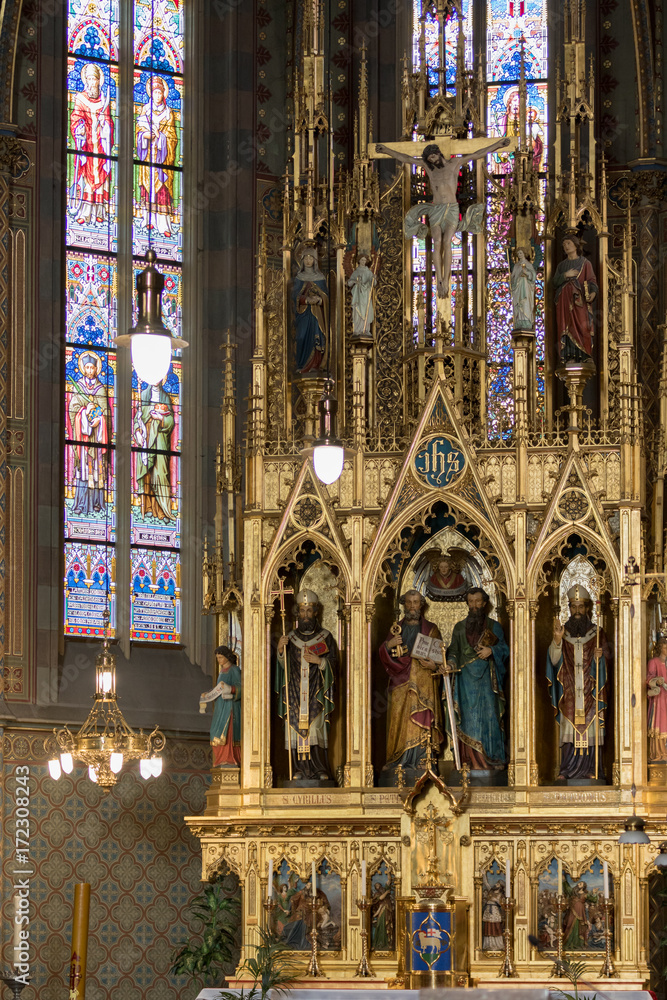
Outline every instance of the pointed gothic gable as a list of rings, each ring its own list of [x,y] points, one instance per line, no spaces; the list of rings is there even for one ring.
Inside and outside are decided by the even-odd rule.
[[[287,503],[278,529],[267,554],[265,562],[269,562],[277,550],[287,541],[302,533],[316,541],[318,537],[328,540],[331,546],[342,553],[349,551],[349,544],[345,538],[329,500],[328,496],[314,473],[311,459],[307,459],[302,466]]]
[[[394,488],[378,534],[395,520],[416,500],[428,495],[432,500],[434,491],[443,489],[443,498],[455,503],[457,498],[462,499],[488,522],[500,531],[495,510],[485,497],[485,491],[478,475],[476,459],[466,431],[459,421],[454,401],[443,379],[434,385]]]
[[[545,513],[544,520],[531,556],[531,563],[547,538],[565,525],[586,527],[613,545],[603,508],[591,489],[589,478],[580,456],[573,452],[565,462],[561,471],[561,475],[553,490],[551,501]]]

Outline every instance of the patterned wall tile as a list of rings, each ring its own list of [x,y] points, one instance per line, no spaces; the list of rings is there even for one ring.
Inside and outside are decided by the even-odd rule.
[[[193,896],[199,891],[201,864],[198,844],[181,821],[184,815],[203,811],[209,779],[209,747],[201,741],[168,742],[164,774],[144,783],[135,762],[124,769],[115,788],[106,797],[81,768],[53,782],[44,763],[51,739],[43,733],[5,731],[2,813],[3,848],[2,921],[3,960],[9,959],[8,938],[11,923],[14,832],[13,809],[17,766],[27,764],[30,769],[30,858],[35,874],[30,879],[31,987],[22,993],[24,1000],[61,1000],[68,980],[74,883],[81,881],[91,882],[91,899],[86,1000],[191,1000],[199,991],[182,977],[176,979],[168,975],[173,949],[189,935],[183,916]]]

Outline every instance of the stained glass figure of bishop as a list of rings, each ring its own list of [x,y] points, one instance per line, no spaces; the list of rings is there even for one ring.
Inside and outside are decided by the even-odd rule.
[[[318,595],[310,590],[302,590],[296,596],[297,620],[294,628],[279,640],[277,651],[275,689],[278,695],[278,714],[285,722],[285,745],[292,757],[292,780],[326,781],[331,779],[328,757],[329,728],[330,716],[334,709],[333,690],[338,657],[335,640],[329,631],[321,626],[318,616],[320,605]]]

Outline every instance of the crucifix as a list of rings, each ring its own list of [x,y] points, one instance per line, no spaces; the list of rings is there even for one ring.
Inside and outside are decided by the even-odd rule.
[[[431,884],[435,884],[439,877],[438,851],[437,838],[440,831],[443,846],[452,842],[453,836],[450,830],[451,820],[446,819],[438,813],[434,806],[431,802],[426,809],[424,818],[416,817],[414,821],[417,840],[426,846],[427,854],[426,872],[420,873],[421,878],[431,880]],[[445,874],[450,877],[450,872]]]
[[[270,593],[271,598],[279,597],[279,602],[283,637],[286,637],[286,622],[285,595],[294,595],[294,589],[285,587],[283,578],[279,576],[278,583],[278,589]],[[292,781],[292,756],[290,750],[290,741],[289,736],[290,726],[289,681],[287,666],[285,672],[285,705],[286,711],[285,722],[288,739],[288,758],[289,780]]]
[[[429,178],[433,199],[431,203],[419,203],[408,210],[404,222],[405,237],[423,236],[430,230],[433,242],[438,298],[448,298],[450,293],[452,250],[452,240],[456,232],[481,233],[485,207],[483,203],[470,205],[463,218],[459,218],[459,207],[456,197],[458,177],[461,166],[467,162],[479,160],[501,148],[511,151],[516,150],[517,140],[504,137],[490,142],[484,137],[467,139],[440,138],[438,142],[422,143],[403,141],[385,144],[379,143],[368,149],[368,156],[373,158],[390,157],[408,165],[423,167]],[[428,220],[428,226],[420,220],[425,215]]]

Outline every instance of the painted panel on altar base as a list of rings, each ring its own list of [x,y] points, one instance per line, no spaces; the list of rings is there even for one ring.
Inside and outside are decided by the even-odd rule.
[[[393,873],[383,860],[377,870],[370,875],[371,895],[371,950],[375,952],[393,952],[395,948],[395,886]]]
[[[284,858],[274,874],[274,898],[277,904],[272,914],[272,929],[292,951],[310,951],[311,945],[312,913],[310,880],[304,882],[289,866]],[[337,952],[341,950],[341,880],[339,875],[332,870],[325,858],[317,868],[317,892],[318,898],[317,917],[318,939],[320,951],[332,951]]]
[[[563,947],[565,952],[604,952],[603,870],[601,861],[595,858],[579,879],[575,879],[563,867],[563,890],[565,898],[565,909],[563,913]],[[553,859],[541,874],[538,883],[538,922],[537,933],[541,946],[548,951],[556,951],[558,923],[556,900],[558,888],[557,861]],[[610,912],[612,938],[611,945],[614,949],[613,906]],[[613,880],[610,876],[610,894],[613,894]]]
[[[505,893],[505,871],[495,859],[484,875],[482,890],[482,950],[488,952],[501,952],[504,947],[503,931],[504,927],[504,913],[502,903]]]

